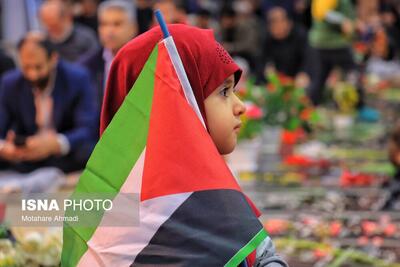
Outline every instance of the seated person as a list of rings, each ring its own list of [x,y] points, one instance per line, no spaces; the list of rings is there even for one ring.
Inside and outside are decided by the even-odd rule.
[[[297,86],[304,88],[309,85],[309,77],[307,73],[307,55],[310,51],[307,38],[307,34],[305,30],[299,26],[296,26],[288,16],[285,9],[278,7],[274,7],[267,12],[267,30],[266,37],[263,43],[263,64],[267,69],[272,68],[281,73],[287,76],[294,78]]]
[[[25,37],[18,45],[18,52],[21,69],[14,70],[4,74],[0,83],[0,170],[12,170],[20,172],[29,172],[44,167],[55,167],[65,172],[75,171],[83,168],[96,142],[98,110],[96,108],[94,91],[91,86],[88,73],[80,67],[59,60],[58,56],[49,41],[35,37]]]

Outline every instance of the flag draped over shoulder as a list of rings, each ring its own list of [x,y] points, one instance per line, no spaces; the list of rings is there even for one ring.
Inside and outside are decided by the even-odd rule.
[[[117,198],[119,194],[136,193],[140,194],[139,213],[139,225],[127,227],[102,227],[102,222],[111,215],[105,211],[95,219],[93,227],[64,226],[62,266],[152,266],[157,265],[180,266],[236,266],[246,258],[266,237],[266,233],[223,159],[219,154],[208,133],[185,98],[183,91],[164,42],[160,42],[154,49],[135,83],[97,145],[79,181],[75,193],[105,192],[110,193]]]

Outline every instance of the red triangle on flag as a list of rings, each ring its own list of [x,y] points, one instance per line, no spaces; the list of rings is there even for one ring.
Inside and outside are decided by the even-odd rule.
[[[223,189],[241,190],[228,167],[219,153],[211,138],[184,97],[183,91],[165,46],[159,43],[157,64],[155,72],[155,84],[151,114],[142,182],[141,197],[142,201],[157,197],[174,194],[204,190]]]

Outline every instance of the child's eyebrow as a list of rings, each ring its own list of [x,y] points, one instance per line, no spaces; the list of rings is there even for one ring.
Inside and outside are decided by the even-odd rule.
[[[228,79],[224,81],[224,85],[227,86],[231,86],[233,83],[232,79]]]

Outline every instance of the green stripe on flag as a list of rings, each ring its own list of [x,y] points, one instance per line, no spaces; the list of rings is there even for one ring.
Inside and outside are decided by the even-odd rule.
[[[70,196],[73,198],[84,193],[107,193],[116,196],[146,146],[149,127],[149,122],[154,90],[154,79],[158,53],[158,46],[156,45],[151,54],[138,78],[118,111],[96,146],[90,158],[73,194]],[[94,219],[92,227],[72,227],[64,224],[62,260],[62,266],[76,266],[81,258],[88,249],[86,242],[90,240],[97,227],[101,221],[103,214],[99,213]],[[66,210],[66,216],[74,216],[73,210]]]
[[[245,260],[245,259],[251,252],[255,250],[260,243],[268,236],[265,230],[261,229],[253,238],[230,259],[225,265],[225,267],[237,267],[241,262]]]

